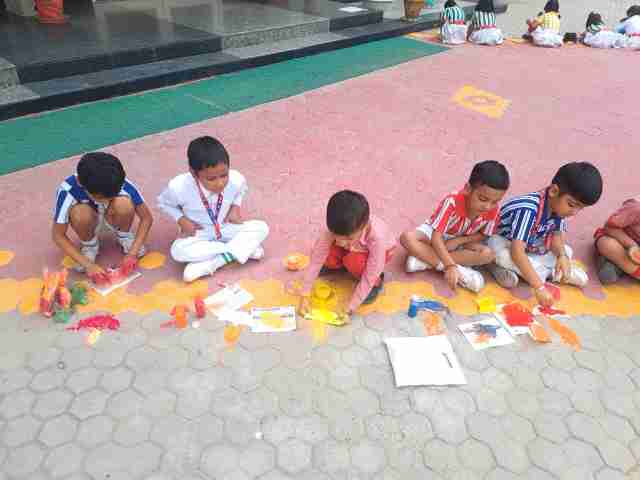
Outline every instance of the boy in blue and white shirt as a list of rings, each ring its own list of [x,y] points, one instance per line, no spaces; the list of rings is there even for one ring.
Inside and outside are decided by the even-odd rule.
[[[103,228],[114,233],[125,255],[123,263],[129,269],[134,269],[138,258],[143,256],[145,252],[144,244],[153,221],[152,215],[137,187],[127,179],[121,162],[113,155],[101,152],[92,152],[84,155],[78,163],[77,174],[69,177],[58,187],[52,230],[52,238],[62,251],[76,263],[75,269],[94,278],[105,274],[104,269],[95,263],[100,248],[99,235]],[[80,249],[75,245],[67,235],[69,225],[80,239]],[[136,233],[130,231],[136,215],[140,219]]]
[[[496,235],[489,238],[488,245],[496,254],[495,264],[489,267],[499,284],[505,288],[512,288],[516,286],[521,276],[533,289],[538,302],[543,305],[551,305],[554,299],[545,285],[547,279],[583,287],[588,283],[588,277],[585,271],[571,261],[573,253],[571,248],[565,244],[565,234],[567,230],[566,219],[577,214],[584,208],[595,204],[600,198],[602,191],[602,178],[597,168],[586,162],[572,162],[561,167],[553,178],[551,185],[540,191],[516,197],[502,206]]]

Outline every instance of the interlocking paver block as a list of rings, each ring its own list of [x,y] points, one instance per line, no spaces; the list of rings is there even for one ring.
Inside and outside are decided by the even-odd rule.
[[[80,471],[82,467],[83,460],[85,456],[85,452],[78,446],[72,443],[60,446],[54,449],[49,453],[45,462],[44,466],[51,478],[59,478],[67,476]]]
[[[605,410],[597,392],[582,390],[574,392],[571,396],[571,401],[574,408],[578,411],[586,414],[592,417],[599,417],[604,416]]]
[[[131,385],[133,378],[133,372],[127,368],[123,367],[119,367],[105,372],[100,380],[100,386],[109,393],[117,393],[127,389]]]
[[[17,370],[12,370],[0,372],[0,396],[26,387],[32,379],[32,373],[25,369],[19,369]]]
[[[357,442],[365,435],[365,428],[364,419],[356,414],[348,410],[337,412],[330,420],[330,431],[332,436],[338,441]]]
[[[56,365],[62,353],[59,349],[51,347],[44,349],[35,351],[30,354],[28,363],[29,367],[36,371],[42,370]]]
[[[47,421],[40,433],[39,438],[43,443],[50,447],[60,445],[73,439],[77,430],[78,422],[68,415],[63,415]]]
[[[385,449],[369,441],[365,441],[356,445],[351,448],[351,452],[352,464],[360,471],[369,475],[374,474],[382,470],[386,464]]]
[[[42,425],[41,421],[31,416],[25,416],[13,419],[8,422],[3,435],[2,434],[3,443],[9,447],[14,447],[25,444],[35,439]]]
[[[111,438],[112,433],[115,428],[113,420],[109,417],[101,415],[82,421],[79,428],[77,440],[81,444],[87,448],[91,448],[106,442]]]
[[[222,420],[212,415],[208,414],[198,419],[197,423],[198,425],[198,440],[204,447],[222,441],[224,430],[224,424]]]
[[[203,453],[201,461],[201,467],[204,472],[214,478],[220,478],[229,472],[234,470],[239,467],[239,451],[235,448],[224,445],[215,445],[206,449]]]
[[[33,413],[37,416],[44,419],[59,415],[67,409],[72,400],[73,396],[72,394],[65,390],[59,389],[42,394],[40,394],[33,410]]]
[[[297,439],[291,439],[284,442],[278,446],[278,453],[277,458],[278,466],[286,472],[292,474],[298,473],[310,467],[311,463],[311,457],[312,451],[310,445]]]
[[[399,419],[393,416],[387,415],[375,415],[366,419],[365,424],[368,438],[374,441],[387,443],[388,442],[398,442],[402,440],[404,435],[401,431]]]
[[[549,389],[545,389],[537,395],[540,404],[541,410],[551,413],[554,413],[560,415],[567,415],[573,410],[568,396],[563,393]]]
[[[67,374],[66,371],[58,368],[50,368],[50,369],[42,371],[35,375],[31,383],[31,388],[37,392],[43,392],[55,389],[61,387],[64,383]]]
[[[15,477],[25,476],[34,472],[38,469],[44,458],[44,453],[41,447],[35,444],[29,444],[24,446],[12,449],[11,449],[3,467],[4,472],[11,476],[17,476]]]
[[[94,357],[94,350],[90,349],[83,345],[83,347],[71,350],[64,351],[61,359],[67,366],[68,371],[72,371],[81,369],[87,367],[92,364]]]
[[[256,441],[247,447],[241,454],[241,468],[243,469],[254,477],[258,477],[268,472],[274,468],[276,463],[276,451],[274,447],[264,442],[260,442]]]
[[[440,474],[446,477],[454,473],[458,468],[460,464],[460,460],[457,455],[456,447],[445,442],[439,439],[434,439],[427,443],[423,451],[425,465]]]
[[[433,429],[430,421],[426,416],[412,412],[404,415],[399,419],[399,427],[403,437],[407,443],[422,445],[434,437]]]
[[[573,370],[572,375],[575,383],[579,389],[588,390],[598,390],[603,384],[603,377],[599,374],[585,368],[580,367]]]
[[[351,457],[347,443],[342,443],[331,440],[327,440],[317,445],[313,449],[313,463],[316,468],[323,472],[332,473],[343,472],[349,468],[351,464]]]
[[[313,414],[296,420],[295,435],[298,438],[310,444],[314,444],[329,438],[329,423],[326,418],[324,418],[318,415]]]
[[[151,421],[146,417],[139,415],[135,415],[119,422],[113,437],[115,442],[124,446],[131,446],[136,445],[148,440],[151,427]]]
[[[476,393],[476,402],[478,406],[478,410],[495,416],[499,416],[505,414],[508,410],[508,406],[504,395],[499,394],[488,388],[483,388]]]
[[[541,412],[533,421],[536,432],[541,437],[555,443],[561,443],[565,441],[569,438],[570,434],[564,422],[564,420],[561,416],[545,412]]]
[[[103,373],[92,367],[89,368],[85,368],[72,372],[67,379],[66,384],[67,388],[73,392],[78,394],[96,387]]]
[[[117,419],[121,419],[133,415],[140,414],[144,399],[141,395],[132,389],[128,389],[118,393],[109,398],[106,412],[110,415]]]
[[[31,391],[25,389],[21,390],[15,391],[6,395],[0,404],[0,416],[8,419],[24,415],[30,411],[32,406],[35,401],[36,397]]]
[[[104,411],[108,396],[108,394],[98,389],[94,389],[83,393],[76,397],[71,407],[70,412],[80,419],[83,420],[93,416],[98,415]]]

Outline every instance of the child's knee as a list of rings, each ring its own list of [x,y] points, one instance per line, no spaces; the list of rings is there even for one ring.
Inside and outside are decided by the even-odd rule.
[[[185,239],[176,239],[172,244],[170,250],[171,257],[178,262],[186,262]]]
[[[612,237],[606,235],[599,238],[596,243],[596,248],[598,252],[606,256],[611,252],[617,248],[623,248],[619,241]]]
[[[91,206],[84,204],[78,204],[71,208],[69,212],[69,220],[74,230],[86,230],[95,228],[97,221],[97,213]]]
[[[482,245],[484,246],[481,246],[479,252],[481,261],[485,264],[487,264],[495,262],[496,258],[496,254],[495,253],[492,249],[487,246]]]
[[[410,230],[402,233],[399,239],[400,243],[405,249],[409,250],[415,242],[419,241],[418,234],[417,230]]]
[[[135,213],[135,207],[133,203],[129,197],[120,196],[112,199],[110,203],[109,208],[108,215],[115,219],[127,218]]]

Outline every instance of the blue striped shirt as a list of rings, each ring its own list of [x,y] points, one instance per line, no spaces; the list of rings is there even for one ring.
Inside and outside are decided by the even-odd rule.
[[[498,229],[498,234],[510,240],[520,240],[526,243],[528,252],[543,253],[547,251],[545,241],[551,234],[567,231],[567,226],[565,220],[556,215],[551,214],[548,201],[544,201],[544,210],[535,231],[532,231],[541,205],[541,195],[539,191],[513,198],[501,207]]]
[[[86,204],[98,211],[98,204],[93,200],[85,189],[78,181],[77,176],[73,175],[65,180],[59,187],[56,196],[56,201],[54,217],[55,223],[62,224],[67,224],[69,221],[69,214],[72,207],[78,204]],[[130,198],[136,207],[145,202],[136,185],[126,179],[118,195],[119,196],[125,196]]]

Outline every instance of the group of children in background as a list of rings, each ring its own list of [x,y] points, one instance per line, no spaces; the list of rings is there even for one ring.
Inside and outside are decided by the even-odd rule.
[[[466,184],[459,190],[444,197],[428,220],[413,230],[402,233],[400,242],[407,252],[406,272],[429,270],[441,271],[451,288],[459,286],[478,293],[484,286],[484,277],[476,268],[485,265],[502,287],[514,288],[522,279],[532,287],[539,304],[549,305],[554,302],[546,281],[560,282],[582,287],[588,283],[587,273],[572,261],[572,250],[566,243],[567,219],[600,200],[603,184],[599,170],[589,162],[570,163],[561,167],[548,185],[539,191],[515,197],[500,206],[510,184],[509,172],[497,161],[484,161],[475,165]],[[257,220],[244,220],[241,206],[248,189],[245,176],[230,167],[229,153],[217,139],[206,136],[193,140],[188,147],[188,171],[172,179],[158,198],[158,207],[176,223],[177,235],[171,246],[172,259],[186,264],[183,276],[186,283],[212,274],[225,265],[263,259],[265,254],[262,244],[270,233],[267,223]],[[145,252],[145,243],[153,221],[151,212],[135,184],[127,178],[121,162],[112,154],[96,152],[84,155],[78,164],[76,174],[67,178],[58,189],[52,230],[53,240],[77,265],[76,269],[96,280],[107,272],[95,262],[100,249],[100,233],[105,229],[115,234],[124,254],[123,266],[131,271]],[[326,226],[315,243],[305,277],[300,308],[303,313],[308,307],[312,285],[318,276],[329,272],[346,271],[359,280],[348,306],[348,313],[375,300],[383,285],[385,267],[395,253],[397,235],[389,230],[384,221],[371,212],[367,198],[359,192],[345,190],[333,194],[327,205]],[[624,273],[640,280],[640,200],[629,200],[595,233],[598,275],[604,284],[615,283]],[[69,225],[80,240],[79,249],[68,236]],[[132,227],[136,216],[139,222],[134,234]]]
[[[441,16],[441,37],[444,44],[462,44],[468,40],[475,44],[486,45],[500,45],[505,40],[502,32],[497,26],[493,0],[480,0],[476,6],[472,18],[467,26],[465,13],[455,0],[447,0]],[[586,23],[585,30],[579,37],[584,44],[596,48],[623,48],[640,49],[640,4],[628,8],[626,18],[622,19],[615,30],[608,29],[601,15],[595,11],[589,14]],[[561,47],[565,40],[577,40],[579,35],[573,34],[561,35],[561,21],[559,0],[548,0],[542,11],[536,17],[527,20],[528,31],[522,37],[538,46],[547,47]]]

